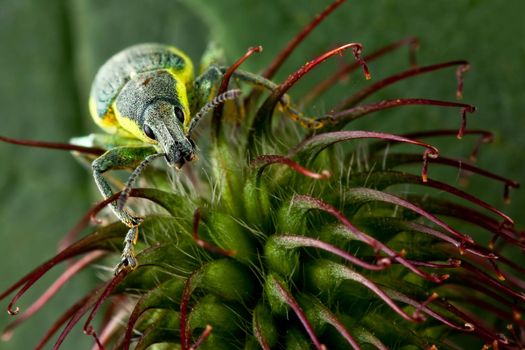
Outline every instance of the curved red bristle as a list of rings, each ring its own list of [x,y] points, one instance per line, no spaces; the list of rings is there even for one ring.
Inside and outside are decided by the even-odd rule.
[[[189,350],[195,350],[200,347],[200,346],[203,342],[211,333],[213,329],[214,328],[210,325],[206,325],[205,329],[203,331],[199,337],[192,346],[190,346]]]
[[[134,327],[139,318],[143,313],[145,310],[138,309],[136,305],[131,315],[128,317],[127,324],[124,335],[119,346],[115,348],[129,350],[131,343],[131,338],[133,334]]]
[[[392,108],[410,105],[431,105],[445,107],[461,108],[461,125],[457,135],[463,135],[466,127],[466,113],[472,113],[475,111],[475,107],[471,105],[455,102],[427,99],[415,98],[405,98],[401,99],[391,99],[365,105],[359,105],[346,110],[339,111],[335,113],[327,114],[326,116],[316,119],[317,122],[331,124],[337,128],[339,128],[353,121],[371,113]]]
[[[367,66],[360,56],[362,45],[358,43],[350,43],[329,51],[314,59],[308,62],[296,71],[289,75],[287,79],[276,88],[266,99],[258,110],[252,123],[248,137],[249,143],[253,143],[253,140],[256,135],[271,126],[272,116],[277,105],[282,99],[286,92],[304,76],[314,68],[329,58],[335,55],[340,54],[345,50],[351,48],[355,59],[362,65],[364,71],[365,77],[370,78]],[[324,125],[311,120],[305,123],[306,126],[316,129]],[[292,115],[296,113],[289,105],[288,108]]]
[[[122,192],[118,192],[107,198],[101,201],[89,209],[84,215],[66,235],[62,239],[59,243],[58,248],[59,252],[63,251],[67,247],[68,247],[76,240],[78,235],[83,229],[87,227],[90,222],[98,223],[96,216],[99,212],[111,203],[119,199]],[[138,193],[136,190],[132,189],[129,196],[134,196]]]
[[[81,270],[106,254],[106,252],[100,250],[96,250],[86,255],[66,269],[58,279],[20,316],[13,322],[6,326],[2,334],[2,339],[6,340],[9,339],[15,328],[42,308],[64,285],[68,281],[77,273]]]
[[[72,257],[83,253],[95,247],[97,243],[108,238],[93,236],[94,237],[89,236],[72,245],[60,252],[54,257],[38,267],[14,284],[0,295],[0,300],[4,298],[19,287],[23,285],[23,286],[12,299],[8,305],[8,313],[13,315],[19,313],[19,307],[13,308],[14,305],[22,295],[48,271],[57,264]],[[118,199],[119,193],[115,193],[113,196],[95,206],[92,210],[89,211],[81,221],[80,224],[85,223],[88,216],[92,215],[111,202]],[[132,195],[143,196],[147,198],[139,189],[132,191]]]
[[[493,180],[503,182],[504,186],[504,200],[510,200],[509,195],[510,188],[519,188],[520,186],[519,182],[501,176],[479,167],[465,163],[463,161],[452,158],[440,157],[432,161],[433,164],[441,164],[455,167],[459,169],[483,176]],[[410,154],[403,154],[389,153],[388,155],[389,161],[393,161],[397,165],[406,164],[414,162],[418,162],[421,160],[418,156]]]
[[[484,314],[491,314],[491,316],[495,316],[499,319],[503,321],[507,320],[508,321],[513,321],[512,313],[502,309],[500,305],[495,305],[493,302],[484,300],[478,297],[472,295],[468,295],[470,296],[458,299],[465,303],[469,304],[476,307]],[[525,324],[523,322],[519,322],[520,326],[524,326]]]
[[[458,131],[457,137],[458,139],[462,139],[463,136],[466,128],[467,122],[467,112],[470,111],[466,108],[462,108],[461,113],[461,123],[460,127]]]
[[[506,279],[506,278],[498,267],[496,263],[492,260],[489,260],[489,262],[492,266],[493,267],[497,277],[500,281],[505,281]]]
[[[393,75],[383,79],[365,88],[344,100],[333,109],[339,111],[353,106],[365,99],[369,96],[395,83],[409,78],[455,66],[463,67],[469,63],[463,60],[459,60],[457,61],[453,61],[435,64],[426,66],[416,67],[410,69]]]
[[[104,348],[97,335],[91,323],[101,305],[110,295],[118,284],[120,284],[123,280],[128,274],[130,270],[122,269],[106,284],[106,286],[97,300],[84,325],[83,329],[85,334],[93,336],[97,344],[101,350],[105,349]]]
[[[427,306],[393,289],[388,291],[393,299],[397,300],[412,306],[417,309],[419,308],[421,312],[423,312],[444,324],[453,329],[464,331],[473,331],[477,328],[470,323],[466,323],[462,326],[456,324],[448,320],[444,317]],[[432,301],[440,300],[438,299],[433,299]],[[470,319],[466,319],[464,320],[470,321]]]
[[[466,63],[457,68],[456,73],[457,84],[456,97],[458,99],[462,99],[463,97],[464,74],[464,73],[470,69],[470,64]]]
[[[419,180],[419,177],[405,173],[400,173],[392,171],[387,173],[398,177],[389,184],[408,183],[419,184],[425,186],[432,187],[466,200],[490,211],[502,218],[508,225],[514,225],[513,219],[504,213],[489,204],[470,194],[450,185],[436,180],[424,179]]]
[[[393,141],[404,143],[417,145],[426,148],[425,152],[423,154],[423,158],[422,177],[424,181],[428,178],[428,159],[430,158],[434,159],[439,157],[439,150],[435,147],[429,144],[424,143],[420,141],[410,139],[400,136],[386,133],[363,131],[356,130],[354,131],[342,131],[318,134],[311,137],[307,138],[291,150],[290,150],[287,157],[292,157],[298,153],[303,151],[309,147],[313,147],[321,142],[328,144],[327,140],[331,140],[331,144],[348,140],[366,138],[376,138],[384,140]]]
[[[307,92],[301,100],[299,105],[306,105],[322,94],[332,86],[336,84],[339,81],[346,78],[349,74],[357,69],[361,66],[359,62],[354,62],[354,63],[346,65],[324,80],[314,86],[311,90]],[[416,66],[414,47],[419,46],[419,38],[411,37],[393,43],[382,48],[364,57],[363,60],[368,63],[388,53],[405,45],[409,45],[409,61],[412,66]]]
[[[118,305],[119,309],[116,313],[110,313],[111,318],[106,320],[102,321],[103,327],[100,333],[99,341],[103,346],[108,344],[111,340],[111,339],[117,335],[117,332],[121,330],[121,327],[129,313],[125,308],[122,308],[122,305]],[[95,344],[91,350],[98,350],[98,344]],[[114,307],[116,305],[110,305]],[[115,311],[114,309],[110,311]]]
[[[19,312],[19,307],[13,308],[14,305],[22,295],[48,271],[57,264],[72,257],[83,253],[93,248],[98,241],[106,239],[102,237],[89,236],[71,245],[67,248],[61,251],[55,256],[25,276],[10,287],[0,295],[0,301],[19,287],[24,285],[13,298],[8,305],[8,313],[14,315]],[[119,191],[107,199],[99,203],[87,212],[84,216],[68,235],[77,234],[86,226],[89,220],[87,218],[93,216],[110,203],[118,199],[120,195]],[[147,198],[138,188],[131,191],[131,196],[139,196]]]
[[[514,341],[518,347],[518,348],[522,349],[525,348],[523,341],[519,338],[512,324],[508,324],[506,328],[510,332],[512,336]]]
[[[362,45],[358,43],[350,43],[329,51],[314,59],[308,62],[296,71],[289,75],[285,81],[279,85],[265,101],[259,109],[255,118],[254,123],[257,124],[263,121],[268,124],[270,119],[277,104],[289,89],[294,85],[304,76],[314,68],[329,58],[342,52],[347,49],[351,48],[355,59],[363,68],[365,76],[369,79],[369,73],[365,62],[361,59],[360,54],[362,49]]]
[[[423,320],[423,318],[421,314],[422,309],[424,308],[433,301],[437,299],[439,297],[438,293],[434,292],[428,297],[428,298],[417,306],[415,311],[413,312],[413,316],[414,318]]]
[[[228,88],[229,82],[233,74],[244,61],[253,54],[256,53],[262,52],[263,49],[262,46],[257,46],[255,47],[250,47],[245,54],[227,69],[222,78],[222,80],[218,90],[216,96],[218,96],[226,92]],[[213,128],[213,132],[212,136],[216,137],[220,134],[221,126],[221,122],[224,105],[222,103],[215,107],[213,113],[212,122]]]
[[[514,225],[514,220],[504,213],[487,203],[481,200],[476,197],[469,194],[454,187],[441,182],[432,180],[428,180],[427,185],[444,191],[469,201],[486,209],[503,218],[504,222],[510,225]]]
[[[99,212],[111,203],[117,201],[120,197],[121,193],[120,191],[115,193],[111,196],[99,202],[88,210],[86,213],[59,243],[59,251],[72,244],[78,234],[91,222],[97,223],[100,221],[95,217]],[[164,207],[162,203],[156,201],[150,196],[144,192],[144,189],[138,188],[132,188],[129,194],[130,197],[134,197],[146,199],[150,200],[159,205],[163,206],[164,209],[168,210],[168,208]]]
[[[314,29],[332,12],[340,5],[346,0],[336,0],[332,3],[319,14],[314,18],[314,20],[304,27],[302,31],[288,43],[284,49],[276,55],[274,59],[261,75],[270,80],[294,50],[305,38],[310,32]]]
[[[409,201],[420,204],[422,206],[429,205],[436,214],[448,216],[464,221],[483,228],[503,238],[510,243],[516,245],[521,248],[525,248],[525,242],[523,239],[523,232],[518,231],[511,227],[506,227],[501,223],[490,217],[469,207],[463,206],[453,202],[444,200],[437,198],[433,198],[431,203],[430,203],[419,196],[408,196]]]
[[[77,310],[71,317],[69,321],[65,327],[62,331],[53,347],[53,350],[58,350],[61,346],[67,336],[73,328],[88,311],[92,307],[96,305],[99,301],[101,297],[106,291],[108,286],[112,284],[116,281],[120,282],[120,278],[126,274],[125,272],[120,273],[102,287],[97,289],[94,293],[90,294],[86,300]],[[96,340],[99,338],[95,338]]]
[[[306,316],[304,312],[291,293],[278,281],[274,278],[270,278],[271,283],[279,295],[283,302],[287,304],[294,312],[300,321],[310,338],[316,349],[321,350],[326,350],[325,345],[321,344],[312,326]]]
[[[430,137],[435,137],[446,136],[457,135],[457,130],[453,129],[434,129],[436,130],[423,131],[419,131],[410,133],[400,135],[409,138],[417,138],[415,139]],[[480,135],[480,140],[484,143],[488,143],[494,140],[494,136],[493,132],[487,130],[477,129],[473,129],[469,130],[465,130],[464,135]]]
[[[471,273],[475,276],[465,276],[462,278],[466,279],[473,278],[476,282],[481,283],[487,286],[487,287],[491,287],[511,297],[516,298],[519,302],[523,303],[525,300],[525,293],[516,291],[510,288],[498,281],[492,278],[485,272],[479,269],[473,265],[463,260],[462,267],[463,268]]]
[[[391,264],[391,258],[379,258],[377,264],[370,264],[354,256],[339,248],[318,239],[303,236],[287,235],[280,235],[274,240],[288,248],[309,247],[320,249],[342,258],[353,264],[372,271],[380,271],[388,268]]]
[[[363,69],[366,79],[370,79],[370,75],[366,64],[360,55],[362,50],[362,45],[358,43],[349,43],[329,51],[307,63],[300,68],[295,72],[289,75],[287,79],[281,84],[271,96],[271,101],[275,100],[275,102],[281,99],[284,94],[300,79],[310,71],[317,66],[329,58],[333,56],[341,53],[347,49],[351,48],[355,59],[357,62]],[[270,100],[270,96],[268,100]]]
[[[10,301],[7,310],[9,314],[16,315],[19,311],[19,307],[13,308],[14,305],[22,295],[48,271],[57,264],[65,260],[90,250],[91,246],[84,246],[85,242],[82,240],[76,244],[61,252],[54,257],[38,267],[18,281],[18,282],[13,285],[0,296],[0,300],[4,298],[17,288],[23,285],[23,286]]]
[[[343,278],[351,280],[362,285],[368,289],[376,295],[382,300],[395,312],[403,318],[408,321],[417,323],[421,321],[414,318],[406,312],[399,306],[396,303],[393,299],[389,294],[393,294],[393,291],[386,292],[382,289],[375,283],[367,278],[363,275],[353,270],[349,267],[330,262],[334,268],[336,274],[337,274],[336,278]]]
[[[259,167],[259,175],[268,165],[275,164],[283,164],[288,166],[300,174],[310,178],[318,180],[323,179],[328,179],[331,175],[328,170],[323,170],[319,173],[314,172],[307,169],[290,159],[286,157],[277,155],[263,155],[254,159],[250,164],[250,166],[255,167]]]
[[[190,327],[187,321],[188,313],[188,306],[190,301],[190,297],[193,289],[192,284],[192,278],[196,275],[194,271],[187,279],[185,283],[181,299],[180,306],[180,315],[179,319],[180,331],[180,342],[181,350],[189,350],[190,344],[191,332]]]
[[[453,305],[440,298],[439,303],[448,310],[448,311],[462,319],[468,321],[465,324],[465,331],[473,332],[485,339],[491,339],[489,340],[497,339],[504,344],[508,344],[508,340],[500,333],[495,332],[486,328],[481,322],[476,321],[473,317],[468,315],[457,308]]]
[[[89,308],[89,302],[100,288],[98,287],[91,291],[82,298],[72,306],[54,322],[52,326],[48,329],[35,348],[35,350],[42,350],[43,348],[51,338],[59,329],[64,323],[72,318],[75,314],[79,313],[82,308],[85,308],[85,311],[81,314],[84,315]]]
[[[492,142],[494,138],[494,134],[492,132],[485,130],[464,130],[462,135],[472,135],[476,134],[481,136],[480,137],[473,148],[469,157],[472,162],[476,161],[481,145]],[[414,138],[416,139],[429,137],[448,136],[455,135],[457,138],[458,130],[442,129],[437,130],[433,130],[420,132],[409,133],[400,135],[409,138]]]
[[[437,238],[443,241],[453,245],[454,247],[463,249],[468,252],[476,256],[482,257],[488,259],[500,259],[500,257],[480,246],[476,244],[465,246],[465,243],[454,238],[440,231],[419,223],[409,221],[409,222],[404,223],[405,227],[416,232],[420,232]]]
[[[59,349],[67,336],[84,315],[88,312],[90,308],[94,306],[100,294],[105,286],[101,286],[103,287],[97,289],[93,294],[89,295],[84,304],[80,305],[80,306],[72,316],[70,317],[68,322],[60,334],[54,345],[52,350],[59,350]]]
[[[474,242],[472,238],[459,232],[432,214],[417,206],[409,201],[385,192],[375,190],[368,188],[353,188],[347,192],[350,195],[362,195],[372,200],[380,201],[403,207],[410,210],[427,219],[436,225],[444,229],[451,234],[459,239],[463,242],[472,244]]]
[[[396,252],[384,244],[355,227],[341,212],[329,204],[317,198],[305,195],[295,195],[292,202],[304,202],[313,207],[326,212],[333,216],[345,226],[356,238],[372,247],[376,250],[380,250],[393,260],[397,261],[414,273],[423,278],[436,283],[441,283],[442,279],[440,277],[433,274],[429,274],[419,269],[402,256],[403,254]]]
[[[327,308],[323,307],[323,309],[320,316],[328,323],[334,327],[337,331],[348,343],[355,350],[362,350],[359,344],[349,332],[346,328],[344,324]],[[379,350],[386,350],[386,348],[382,349],[378,347]]]
[[[31,140],[27,140],[11,138],[3,136],[0,136],[0,141],[17,145],[40,148],[53,149],[69,151],[74,151],[85,154],[100,155],[106,152],[104,149],[93,147],[87,147],[75,145],[67,143],[50,142]]]
[[[425,150],[423,154],[423,164],[421,173],[421,177],[423,182],[427,182],[428,180],[428,168],[429,158],[431,154],[429,150]],[[432,157],[435,158],[435,157],[436,156]]]
[[[445,263],[430,262],[420,261],[411,260],[409,261],[415,265],[415,266],[419,266],[438,269],[445,268],[457,268],[461,266],[461,260],[457,259],[450,259]],[[449,279],[450,275],[445,275],[448,276],[444,279]]]

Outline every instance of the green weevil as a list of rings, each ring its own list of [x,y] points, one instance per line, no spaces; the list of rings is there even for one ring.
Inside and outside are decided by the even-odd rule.
[[[89,105],[92,118],[106,133],[71,139],[71,143],[83,146],[96,146],[108,150],[92,162],[93,175],[98,188],[105,199],[113,195],[112,188],[102,174],[113,169],[134,168],[123,193],[128,193],[133,182],[143,168],[155,158],[163,156],[169,166],[179,169],[186,163],[194,159],[196,150],[195,142],[191,139],[191,132],[203,115],[211,109],[226,100],[235,98],[240,94],[240,90],[230,90],[218,96],[215,95],[226,69],[218,65],[210,53],[204,56],[209,62],[198,77],[194,78],[193,64],[186,54],[175,47],[151,43],[132,46],[114,55],[101,67],[95,77],[91,91]],[[121,222],[130,228],[125,238],[121,261],[116,268],[116,273],[122,269],[134,269],[138,264],[133,250],[138,237],[138,228],[142,219],[134,216],[124,208],[124,200],[109,204],[112,210]],[[266,89],[275,90],[276,84],[258,75],[241,71],[235,71],[235,78]],[[283,100],[280,104],[288,104]]]

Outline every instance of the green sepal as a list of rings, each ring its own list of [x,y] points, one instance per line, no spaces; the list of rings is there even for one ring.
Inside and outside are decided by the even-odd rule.
[[[272,317],[271,311],[267,306],[260,302],[255,308],[253,312],[252,319],[252,331],[254,335],[257,335],[262,338],[265,343],[271,348],[275,346],[277,343],[279,335],[275,321]],[[260,344],[258,343],[260,348]]]
[[[154,188],[140,188],[132,190],[137,193],[136,194],[137,197],[145,198],[151,200],[165,209],[174,217],[191,219],[193,213],[195,209],[195,205],[184,196],[179,195],[175,193],[156,189]]]
[[[247,267],[231,259],[215,260],[205,265],[199,272],[194,287],[198,287],[223,299],[229,301],[235,301],[241,303],[247,303],[255,297],[256,291],[255,286],[257,285],[254,277]]]
[[[244,209],[242,203],[242,190],[243,186],[242,179],[242,172],[245,165],[245,160],[241,156],[232,154],[231,145],[226,141],[223,142],[217,141],[214,147],[210,153],[214,180],[221,186],[218,193],[221,193],[221,205],[223,205],[237,217],[242,216]]]
[[[242,320],[238,312],[240,310],[235,310],[234,306],[226,303],[222,300],[213,295],[208,294],[201,299],[193,306],[188,318],[189,322],[190,328],[194,337],[198,336],[207,325],[211,325],[213,328],[213,332],[222,334],[227,333],[232,335],[243,331],[239,328]]]
[[[295,327],[290,327],[287,331],[285,337],[285,350],[306,350],[313,349],[313,347],[307,336],[307,334],[300,330]]]
[[[287,276],[288,278],[292,278],[297,271],[300,263],[299,259],[300,255],[299,251],[296,249],[292,249],[288,248],[279,241],[278,236],[272,235],[267,241],[264,247],[264,254],[265,262],[269,270],[273,271],[282,276]]]
[[[315,135],[314,137],[309,138],[305,140],[299,145],[295,148],[293,152],[294,157],[300,164],[304,165],[308,165],[318,156],[321,151],[334,144],[345,141],[350,140],[344,133],[332,132],[324,132],[324,133]]]
[[[372,295],[359,281],[365,277],[350,268],[350,267],[327,260],[321,259],[316,259],[305,264],[304,274],[305,280],[310,290],[315,294],[326,300],[331,300],[337,293],[346,296],[341,300],[346,300],[354,302],[358,299],[367,299]],[[344,291],[340,290],[344,287]]]
[[[367,329],[374,329],[374,336],[376,336],[389,348],[403,348],[407,346],[415,346],[415,349],[429,349],[433,343],[430,342],[420,334],[412,327],[408,327],[409,322],[395,317],[397,316],[382,312],[384,313],[379,312],[370,313],[360,321],[362,326]]]
[[[277,213],[276,226],[276,232],[281,233],[290,233],[294,234],[304,232],[306,231],[306,224],[305,217],[308,211],[313,208],[313,207],[304,202],[300,201],[294,201],[293,199],[290,201],[284,202],[280,209],[279,209]]]
[[[276,314],[282,316],[286,316],[290,309],[289,305],[285,301],[279,291],[278,286],[279,285],[289,292],[288,289],[288,283],[281,277],[275,274],[271,273],[266,276],[264,283],[264,291],[270,307],[272,314]]]
[[[251,178],[245,183],[243,196],[244,200],[246,217],[248,222],[255,223],[262,232],[267,232],[271,230],[273,217],[270,199],[271,194],[268,189],[265,183],[256,181],[256,179]]]
[[[150,324],[143,332],[140,339],[136,345],[135,350],[143,350],[148,349],[152,344],[161,343],[171,343],[175,344],[179,343],[179,331],[180,327],[179,322],[179,313],[171,310],[155,310],[148,314],[148,318],[144,317],[141,322],[146,322]]]
[[[233,258],[246,264],[252,264],[257,257],[256,253],[255,240],[252,233],[245,228],[230,214],[223,213],[218,211],[210,211],[208,215],[203,215],[203,220],[208,228],[208,235],[213,243],[223,249],[236,251],[232,258]]]
[[[166,270],[189,271],[184,274],[188,274],[204,263],[206,255],[204,250],[197,245],[192,238],[191,233],[191,218],[185,222],[178,218],[167,216],[147,216],[139,228],[139,242],[142,240],[146,241],[151,248],[147,250],[141,251],[139,244],[137,250],[139,254],[145,254],[139,260],[139,265],[150,265],[163,266]]]
[[[139,299],[134,308],[133,313],[141,314],[149,309],[169,309],[179,311],[181,296],[185,283],[185,279],[181,278],[177,278],[172,276],[172,278],[167,280],[151,289]],[[169,298],[165,297],[169,295]]]

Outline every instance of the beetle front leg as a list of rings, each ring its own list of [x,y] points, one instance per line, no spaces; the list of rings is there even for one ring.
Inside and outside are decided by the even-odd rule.
[[[124,247],[121,256],[121,260],[115,268],[115,275],[119,273],[123,269],[134,269],[137,267],[138,263],[135,256],[134,247],[138,239],[138,226],[134,226],[129,229],[125,237],[124,242]]]
[[[105,200],[113,195],[113,191],[103,175],[103,173],[110,170],[126,168],[133,168],[139,165],[143,159],[149,155],[156,153],[154,147],[117,147],[108,151],[95,160],[92,164],[94,178],[97,185]],[[125,238],[121,262],[116,266],[116,274],[123,268],[136,268],[137,262],[134,253],[133,247],[138,238],[138,226],[142,221],[142,219],[134,216],[124,209],[119,209],[116,202],[111,202],[110,207],[120,221],[130,228]]]

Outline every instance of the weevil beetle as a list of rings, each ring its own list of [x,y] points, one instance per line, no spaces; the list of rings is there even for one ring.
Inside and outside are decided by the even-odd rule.
[[[130,47],[112,56],[99,70],[95,77],[91,91],[89,105],[92,118],[106,133],[71,139],[71,143],[82,146],[101,147],[107,150],[104,154],[92,161],[93,175],[98,188],[105,199],[113,195],[113,190],[102,174],[110,170],[126,168],[136,169],[131,175],[125,190],[129,191],[133,181],[144,166],[155,157],[163,156],[169,166],[179,169],[186,163],[194,159],[196,147],[190,136],[191,131],[205,113],[218,104],[238,96],[239,90],[231,90],[219,96],[214,96],[227,68],[215,64],[220,60],[214,56],[214,48],[204,56],[208,64],[195,80],[192,61],[182,52],[174,47],[161,44],[148,43]],[[129,212],[117,203],[111,203],[110,207],[120,221],[130,228],[125,238],[122,258],[116,269],[116,273],[123,268],[134,269],[137,265],[133,249],[138,237],[138,227],[142,220]],[[241,71],[235,71],[235,78],[272,91],[276,88],[276,84],[257,75]],[[283,98],[282,105],[289,105]]]

